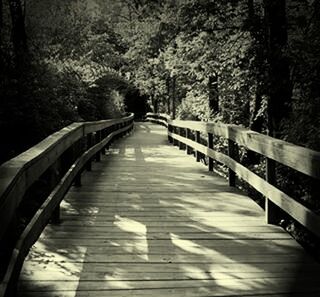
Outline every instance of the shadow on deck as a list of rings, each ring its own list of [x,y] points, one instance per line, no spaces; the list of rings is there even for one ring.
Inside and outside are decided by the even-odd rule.
[[[84,174],[82,188],[72,188],[62,203],[62,224],[47,226],[39,240],[30,251],[20,277],[19,296],[65,297],[76,296],[234,296],[320,296],[320,286],[318,279],[320,268],[288,234],[278,227],[264,224],[264,212],[250,199],[236,189],[229,187],[224,179],[210,172],[191,157],[167,144],[166,130],[159,126],[147,123],[136,124],[134,135],[117,141],[99,163],[93,163],[93,171]]]

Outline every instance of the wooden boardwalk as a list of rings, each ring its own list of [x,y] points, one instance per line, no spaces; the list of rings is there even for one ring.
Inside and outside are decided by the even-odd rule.
[[[93,164],[93,171],[84,174],[82,188],[72,188],[62,204],[62,224],[47,226],[39,240],[32,248],[22,270],[19,283],[19,296],[45,297],[136,296],[271,296],[320,296],[319,267],[288,234],[278,227],[265,225],[263,212],[254,202],[238,191],[229,187],[224,179],[208,171],[192,157],[167,144],[166,130],[158,125],[144,123],[135,125],[135,132],[130,136],[117,141],[101,162]]]

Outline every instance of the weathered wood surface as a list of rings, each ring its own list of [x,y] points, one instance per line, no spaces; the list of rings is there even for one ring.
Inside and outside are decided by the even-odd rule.
[[[133,119],[133,113],[131,115],[123,118],[92,122],[74,123],[49,136],[42,141],[16,157],[6,162],[0,166],[0,240],[5,233],[24,195],[28,189],[53,163],[57,161],[59,157],[79,139],[89,133],[95,132],[112,126],[118,124],[122,124]]]
[[[165,129],[161,126],[145,123],[136,126],[136,131],[132,136],[118,141],[100,163],[93,163],[93,170],[84,175],[81,188],[72,188],[62,204],[62,224],[57,226],[49,225],[30,252],[22,271],[19,284],[19,295],[36,297],[107,296],[314,296],[320,296],[319,265],[287,234],[277,227],[265,225],[263,211],[250,199],[227,185],[226,181],[211,172],[184,153],[167,145]]]
[[[298,201],[294,199],[276,187],[275,176],[275,161],[315,178],[320,179],[320,152],[315,151],[255,132],[236,125],[229,125],[220,123],[191,121],[171,120],[167,115],[148,113],[146,118],[164,126],[164,120],[167,124],[168,132],[168,139],[181,148],[184,144],[192,148],[196,151],[197,161],[200,161],[199,152],[205,155],[209,158],[209,172],[213,169],[213,160],[220,162],[228,167],[229,185],[235,187],[236,175],[249,184],[266,197],[265,204],[265,214],[266,222],[271,223],[278,223],[282,219],[276,213],[284,211],[314,234],[320,237],[320,216],[316,213]],[[260,154],[266,158],[266,179],[262,178],[238,162],[237,151],[236,147],[239,145],[256,152]],[[228,140],[228,154],[213,150],[212,138],[216,136],[221,136]],[[181,129],[189,129],[193,130],[197,133],[195,141],[187,137],[180,133]],[[200,145],[200,132],[208,134],[208,146]]]

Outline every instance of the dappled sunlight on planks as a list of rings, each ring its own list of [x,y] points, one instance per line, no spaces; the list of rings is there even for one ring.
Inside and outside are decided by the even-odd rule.
[[[198,296],[272,296],[283,297],[285,292],[319,290],[318,280],[312,276],[319,274],[320,269],[282,229],[264,224],[264,215],[261,209],[242,193],[235,189],[229,188],[224,180],[212,173],[208,173],[205,167],[180,151],[166,145],[166,134],[163,128],[148,124],[136,126],[136,134],[118,142],[102,159],[101,163],[93,163],[93,172],[83,174],[83,187],[71,189],[62,206],[62,223],[57,226],[49,225],[30,253],[34,257],[27,259],[21,277],[20,286],[21,296],[48,297],[147,296]]]

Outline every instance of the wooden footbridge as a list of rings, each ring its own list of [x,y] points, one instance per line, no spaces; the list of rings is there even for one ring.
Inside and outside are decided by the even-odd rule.
[[[234,126],[200,122],[172,121],[163,115],[149,114],[148,119],[153,122],[133,123],[133,115],[122,119],[88,123],[76,123],[58,132],[16,158],[9,161],[0,167],[0,225],[2,278],[0,296],[60,297],[121,296],[294,296],[320,296],[320,265],[310,256],[279,226],[268,224],[279,221],[279,210],[284,211],[316,235],[320,235],[320,221],[317,215],[282,192],[274,186],[273,163],[279,162],[315,178],[320,176],[319,153]],[[260,177],[236,161],[238,144],[267,157],[267,179]],[[234,187],[237,177],[250,184],[266,197],[266,208],[265,212],[251,199]],[[215,161],[228,166],[228,181],[212,171]],[[229,149],[218,152],[213,149],[214,137],[223,137]],[[204,155],[208,157],[209,169],[199,162]],[[200,141],[205,134],[207,144]]]

